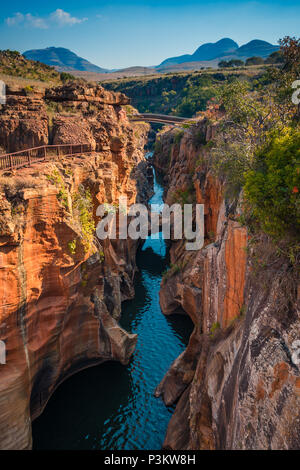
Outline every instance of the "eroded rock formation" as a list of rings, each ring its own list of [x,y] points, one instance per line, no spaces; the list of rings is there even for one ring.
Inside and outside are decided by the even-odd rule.
[[[2,107],[0,116],[1,128],[0,145],[9,151],[46,143],[92,143],[96,151],[91,155],[71,158],[60,156],[17,172],[1,175],[0,206],[0,287],[1,293],[0,338],[6,344],[6,365],[0,365],[0,449],[31,449],[31,421],[42,412],[53,391],[65,378],[84,368],[109,360],[117,360],[126,365],[135,347],[136,335],[125,332],[118,324],[122,301],[134,295],[133,284],[137,243],[130,240],[106,240],[100,243],[94,235],[93,225],[97,224],[96,209],[100,203],[117,204],[119,195],[127,195],[129,203],[146,201],[152,192],[146,176],[148,165],[144,157],[143,148],[147,138],[148,126],[144,124],[131,125],[121,105],[127,101],[98,87],[85,93],[89,96],[100,96],[101,100],[93,100],[91,109],[86,109],[86,100],[81,96],[81,108],[72,106],[77,89],[76,85],[73,90],[56,89],[48,92],[47,97],[64,96],[64,109],[58,109],[42,97],[8,96],[9,107]]]
[[[188,347],[173,364],[156,391],[156,396],[161,396],[167,405],[178,403],[171,419],[164,442],[165,449],[295,449],[300,447],[300,395],[299,391],[300,377],[299,364],[293,359],[300,329],[299,290],[295,273],[287,260],[275,253],[274,246],[262,235],[252,244],[245,227],[239,224],[240,203],[231,204],[224,196],[223,182],[213,176],[210,163],[211,139],[218,130],[217,123],[213,125],[204,117],[184,132],[177,129],[167,130],[158,137],[155,155],[155,165],[165,173],[166,187],[165,199],[167,203],[180,202],[196,202],[205,204],[205,247],[196,253],[185,250],[183,241],[173,241],[171,248],[171,269],[162,281],[160,296],[161,308],[166,315],[174,313],[189,314],[195,326]]]

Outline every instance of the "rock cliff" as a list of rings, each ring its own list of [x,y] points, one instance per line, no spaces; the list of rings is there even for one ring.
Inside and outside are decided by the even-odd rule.
[[[154,158],[155,165],[165,174],[165,199],[167,203],[180,202],[197,202],[205,205],[205,245],[198,253],[185,250],[183,241],[173,241],[171,247],[171,268],[162,281],[160,296],[161,307],[165,314],[189,314],[195,326],[187,348],[175,361],[157,389],[156,395],[161,396],[167,405],[177,404],[165,437],[164,448],[172,449],[295,449],[300,447],[300,373],[296,348],[300,330],[299,290],[296,274],[287,259],[278,254],[269,240],[259,233],[255,240],[251,239],[245,227],[239,224],[240,201],[231,202],[224,196],[224,181],[214,178],[210,163],[211,140],[218,130],[218,116],[214,116],[214,123],[205,117],[185,130],[167,129],[158,136]]]
[[[0,449],[30,449],[32,444],[31,421],[42,412],[49,398],[58,385],[69,376],[82,369],[109,360],[117,360],[126,365],[135,347],[136,335],[125,332],[118,324],[122,301],[134,295],[133,284],[137,243],[129,240],[107,240],[100,242],[93,233],[97,223],[96,210],[100,203],[117,204],[119,195],[126,195],[130,203],[146,201],[153,191],[146,177],[148,165],[143,150],[149,127],[145,124],[131,125],[121,105],[127,102],[123,95],[106,92],[100,87],[70,86],[47,91],[45,96],[28,96],[24,93],[10,92],[6,105],[0,109],[0,144],[7,152],[50,143],[92,143],[95,150],[91,155],[80,155],[73,158],[61,156],[12,173],[2,174],[0,180],[0,287],[1,291],[0,338],[6,344],[6,364],[1,364],[0,399]]]

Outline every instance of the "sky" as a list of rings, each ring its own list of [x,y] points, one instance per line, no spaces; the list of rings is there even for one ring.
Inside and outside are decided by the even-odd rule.
[[[224,37],[230,37],[241,45],[253,39],[262,39],[276,44],[278,39],[286,35],[299,36],[300,22],[300,0],[262,0],[258,1],[190,0],[83,0],[42,2],[38,0],[25,2],[16,0],[12,2],[2,2],[0,13],[0,48],[24,51],[30,49],[38,49],[52,46],[68,48],[80,56],[101,67],[113,69],[139,65],[149,66],[158,64],[168,57],[192,53],[204,42],[214,42]]]

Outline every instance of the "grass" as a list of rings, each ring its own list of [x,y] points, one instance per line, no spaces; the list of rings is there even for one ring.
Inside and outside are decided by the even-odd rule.
[[[41,82],[48,82],[61,83],[61,75],[54,68],[44,64],[40,62],[29,60],[22,56],[18,51],[2,50],[0,53],[0,72],[3,74],[20,78],[26,79],[37,80]]]
[[[0,188],[8,189],[11,191],[17,191],[28,188],[32,188],[39,187],[43,185],[43,182],[42,182],[38,179],[28,175],[24,177],[20,176],[9,177],[0,177]]]

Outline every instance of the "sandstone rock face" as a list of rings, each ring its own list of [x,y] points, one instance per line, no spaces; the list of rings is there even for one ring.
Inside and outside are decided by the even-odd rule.
[[[70,82],[63,86],[47,89],[45,93],[45,99],[51,101],[56,101],[60,102],[64,101],[71,102],[97,102],[106,105],[126,105],[130,103],[130,99],[122,93],[118,92],[114,93],[106,90],[102,87],[98,85],[96,86],[87,84],[81,85],[75,82]]]
[[[0,146],[5,151],[0,153],[15,152],[26,148],[30,148],[48,144],[48,119],[44,102],[41,99],[29,96],[20,96],[8,95],[6,105],[0,105]]]
[[[106,146],[111,138],[114,127],[114,122],[123,120],[127,122],[126,113],[121,107],[131,101],[122,93],[114,93],[106,90],[102,87],[87,84],[81,85],[75,82],[69,82],[65,85],[53,88],[46,89],[44,94],[40,92],[27,92],[23,89],[7,88],[7,101],[5,105],[0,105],[0,145],[5,153],[9,153],[46,144],[73,143],[97,143],[100,149],[106,140]]]
[[[195,326],[187,349],[173,364],[156,391],[156,396],[161,396],[167,405],[178,402],[168,428],[164,444],[166,449],[295,449],[300,447],[300,417],[299,413],[300,397],[299,393],[300,371],[295,354],[300,327],[299,292],[296,275],[286,259],[280,257],[265,237],[260,236],[254,245],[249,244],[247,232],[238,222],[239,204],[232,205],[224,197],[223,182],[214,178],[210,168],[210,141],[217,129],[204,118],[178,138],[178,130],[169,130],[161,135],[154,157],[155,164],[165,173],[166,189],[165,198],[168,203],[173,202],[183,194],[205,205],[205,246],[196,253],[185,251],[183,241],[173,241],[171,248],[171,262],[179,268],[162,280],[160,295],[161,308],[165,314],[185,313],[190,316]]]
[[[1,298],[0,321],[0,338],[6,344],[6,364],[1,364],[0,399],[0,449],[31,449],[31,421],[41,413],[53,392],[62,381],[79,370],[109,360],[117,360],[126,365],[135,347],[137,336],[125,332],[118,324],[122,301],[134,296],[133,281],[137,243],[129,240],[98,240],[91,231],[90,222],[97,224],[96,209],[100,203],[117,204],[119,195],[127,196],[130,202],[145,202],[152,193],[146,177],[148,164],[145,160],[143,148],[146,141],[148,125],[131,126],[119,104],[104,104],[101,114],[97,108],[88,119],[83,113],[78,117],[57,114],[53,126],[55,142],[75,141],[89,138],[99,150],[88,156],[68,157],[55,157],[50,161],[22,169],[16,174],[2,175],[0,194],[0,282]],[[111,139],[122,136],[123,145],[110,150]],[[39,124],[39,110],[26,110],[33,115]],[[20,126],[22,110],[16,116]],[[22,135],[25,143],[28,136],[26,132]],[[22,108],[25,101],[20,96]],[[8,140],[11,133],[7,127]]]

